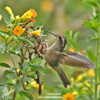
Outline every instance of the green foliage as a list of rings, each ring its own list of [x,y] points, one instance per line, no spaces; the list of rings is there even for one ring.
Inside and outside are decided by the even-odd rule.
[[[10,68],[10,66],[6,63],[0,63],[0,66],[8,68]]]
[[[67,39],[68,44],[72,46],[73,49],[77,52],[78,52],[78,46],[77,41],[79,34],[79,32],[74,33],[74,36],[72,32],[73,31],[67,30],[65,33],[65,35]]]
[[[33,97],[29,92],[23,90],[19,92],[22,94],[23,94],[31,100],[34,100]]]

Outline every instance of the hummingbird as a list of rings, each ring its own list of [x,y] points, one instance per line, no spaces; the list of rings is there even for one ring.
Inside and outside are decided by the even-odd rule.
[[[46,31],[50,33],[56,37],[56,41],[49,47],[47,49],[46,53],[44,57],[46,61],[52,68],[54,70],[57,72],[65,88],[67,88],[68,85],[70,85],[70,83],[64,72],[61,67],[61,65],[66,65],[75,67],[90,68],[94,68],[96,67],[94,63],[88,58],[85,57],[85,56],[78,54],[77,53],[66,50],[64,50],[65,45],[67,44],[67,40],[65,36],[53,33],[53,32],[46,30]]]

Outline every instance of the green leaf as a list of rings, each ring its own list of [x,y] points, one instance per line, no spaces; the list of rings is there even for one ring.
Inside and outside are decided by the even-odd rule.
[[[12,83],[6,83],[7,85],[14,86],[14,84]]]
[[[88,41],[91,41],[100,40],[100,38],[96,38],[95,36],[91,35],[88,37]]]
[[[11,23],[11,20],[7,18],[4,18],[5,23],[8,25],[12,24]]]
[[[4,31],[5,30],[0,30],[0,32],[4,34],[11,35],[10,32]]]
[[[0,84],[0,89],[3,89],[7,86],[5,84]]]
[[[0,32],[0,36],[5,40],[7,40],[9,38],[8,35],[7,35],[4,33]]]
[[[5,70],[3,74],[5,75],[10,74],[15,72],[11,70],[10,70]]]
[[[87,1],[87,4],[91,5],[91,6],[99,8],[99,6],[97,2],[93,1]]]
[[[72,38],[72,31],[68,30],[65,32],[66,39],[67,38]]]
[[[24,77],[23,80],[23,82],[31,81],[31,78],[29,77]]]
[[[15,90],[16,94],[19,93],[22,86],[21,84],[15,84]]]
[[[73,35],[75,36],[73,37],[75,41],[77,41],[79,34],[79,32],[77,32]]]
[[[23,94],[31,100],[34,100],[32,95],[28,92],[24,90],[21,90],[20,93]]]
[[[9,53],[16,55],[18,55],[21,59],[21,55],[19,51],[15,51],[9,50]]]
[[[85,26],[86,27],[92,28],[91,22],[88,21],[84,21],[83,23]]]
[[[14,75],[12,73],[11,75],[7,75],[8,78],[14,79],[18,78]]]
[[[77,45],[76,41],[72,40],[74,39],[69,38],[68,41],[70,44],[70,46],[71,44],[77,53],[78,50],[78,43]]]
[[[33,67],[32,68],[32,70],[34,70],[38,69],[43,70],[42,66],[41,66],[37,64],[30,64],[29,66]]]
[[[90,59],[94,62],[96,61],[96,58],[90,47],[88,47],[86,51],[86,53]]]
[[[33,44],[30,40],[26,39],[25,38],[20,36],[20,37],[17,38],[22,41],[23,41],[28,44],[32,46],[33,46]]]
[[[6,63],[0,63],[0,66],[8,68],[10,68],[10,66]]]
[[[28,69],[28,65],[24,63],[23,64],[23,69],[26,70]]]
[[[0,40],[0,52],[3,53],[4,53],[6,49],[4,41],[3,44]]]
[[[29,72],[29,76],[32,78],[38,79],[37,78],[37,74],[36,76],[35,72],[31,72],[30,74]]]

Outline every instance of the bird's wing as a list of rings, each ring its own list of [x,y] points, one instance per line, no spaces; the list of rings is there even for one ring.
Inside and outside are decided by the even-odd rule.
[[[95,68],[96,67],[94,63],[89,59],[79,54],[69,51],[65,52],[67,53],[59,52],[57,52],[61,55],[62,55],[59,60],[59,63],[65,65],[74,66],[72,67],[77,67],[90,68]]]

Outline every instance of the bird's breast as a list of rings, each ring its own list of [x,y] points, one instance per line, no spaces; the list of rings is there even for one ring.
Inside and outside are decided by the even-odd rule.
[[[46,62],[52,67],[58,66],[58,56],[55,51],[47,51],[45,57]]]

